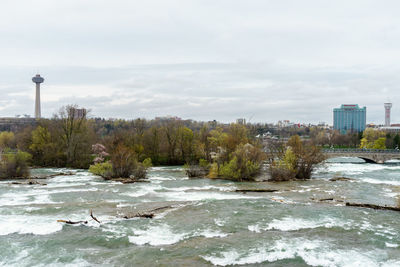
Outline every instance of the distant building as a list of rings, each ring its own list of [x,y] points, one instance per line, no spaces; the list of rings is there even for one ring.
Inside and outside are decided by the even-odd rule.
[[[69,111],[70,114],[69,115],[74,118],[77,119],[81,119],[86,118],[87,112],[88,111],[84,108],[77,108],[71,107]]]
[[[288,121],[290,120],[285,120],[281,121],[281,120],[277,122],[277,127],[279,128],[296,127],[300,128],[301,127],[300,123],[295,123]]]
[[[211,121],[207,121],[209,122],[207,123],[210,127],[215,128],[216,128],[218,124],[219,123],[215,120]]]
[[[182,119],[182,118],[175,116],[168,115],[164,117],[155,117],[155,120],[158,121],[181,121]]]
[[[389,127],[383,126],[385,127],[380,127],[379,130],[392,133],[400,133],[400,127],[398,126],[387,126]]]
[[[334,114],[334,130],[338,130],[342,133],[353,132],[361,132],[365,130],[366,126],[366,107],[361,108],[356,104],[347,105],[349,104],[344,104],[339,108],[334,108],[333,112]]]
[[[237,120],[236,118],[236,123],[242,125],[246,125],[246,119],[244,118],[238,118]]]
[[[1,117],[0,120],[0,131],[18,131],[28,126],[32,126],[36,125],[36,120],[37,119],[26,116],[24,117],[19,117],[15,118],[9,117]]]
[[[385,127],[390,127],[391,113],[392,103],[384,103],[385,113]]]

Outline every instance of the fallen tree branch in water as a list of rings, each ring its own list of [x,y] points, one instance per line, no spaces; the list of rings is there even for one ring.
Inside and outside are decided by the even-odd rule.
[[[12,182],[9,184],[18,185],[48,185],[45,183],[41,183],[37,181],[29,181],[25,182]]]
[[[140,214],[142,213],[138,213],[134,214],[128,214],[121,217],[126,219],[137,218],[150,218],[150,219],[154,217],[155,216],[154,213],[146,213]]]
[[[371,204],[354,203],[346,202],[346,206],[358,207],[374,209],[381,210],[385,210],[400,211],[400,207],[384,206],[377,205]]]
[[[276,192],[280,190],[272,189],[236,189],[235,192],[240,192],[244,193],[251,192]]]
[[[319,199],[319,201],[322,201],[320,202],[325,201],[332,201],[335,199],[331,198],[326,198],[324,199]]]
[[[146,211],[142,213],[138,212],[139,213],[128,213],[124,215],[121,216],[121,217],[126,219],[137,218],[154,218],[155,214],[156,216],[155,212],[158,212],[162,210],[170,209],[174,208],[173,206],[169,205],[165,206],[163,206]]]
[[[351,181],[356,180],[352,178],[342,177],[334,177],[328,180],[331,181]]]
[[[57,220],[57,222],[59,222],[73,225],[76,224],[86,224],[89,222],[87,221],[78,221],[62,220]]]
[[[100,224],[102,223],[93,215],[93,214],[92,210],[90,210],[90,216],[92,219]]]

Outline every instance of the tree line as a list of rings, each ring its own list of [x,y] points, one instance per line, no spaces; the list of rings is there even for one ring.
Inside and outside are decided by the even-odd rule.
[[[383,149],[399,146],[400,136],[368,129],[363,133],[351,133],[343,135],[335,131],[314,127],[306,129],[297,129],[286,142],[269,142],[266,148],[263,139],[257,136],[265,130],[273,130],[275,134],[280,134],[279,130],[270,128],[267,124],[223,124],[215,122],[201,122],[171,118],[163,118],[151,120],[141,119],[129,120],[89,118],[85,115],[80,117],[76,105],[63,106],[51,119],[42,119],[37,121],[36,125],[30,125],[16,132],[0,132],[0,151],[3,155],[1,168],[3,173],[10,173],[13,168],[20,170],[14,172],[13,176],[25,176],[28,164],[40,167],[62,167],[90,169],[93,173],[109,178],[134,176],[139,179],[145,177],[148,167],[152,165],[185,165],[188,175],[192,177],[205,176],[212,178],[228,178],[236,180],[252,180],[259,173],[264,162],[268,162],[270,173],[273,179],[306,179],[310,177],[314,167],[324,159],[320,150],[323,147],[355,147]],[[286,128],[282,135],[289,133]],[[263,153],[267,149],[270,153]]]

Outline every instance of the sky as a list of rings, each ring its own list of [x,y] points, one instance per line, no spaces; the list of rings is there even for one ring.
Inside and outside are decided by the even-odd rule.
[[[45,79],[41,91],[43,117],[50,117],[64,105],[75,104],[90,109],[93,117],[135,119],[171,115],[187,119],[230,122],[242,117],[251,122],[275,122],[286,119],[295,122],[313,123],[324,122],[332,125],[333,109],[343,104],[357,104],[367,107],[367,122],[384,124],[384,102],[393,102],[392,123],[400,122],[400,1],[396,0],[273,0],[56,0],[1,0],[0,16],[0,117],[28,114],[33,116],[35,88],[30,78],[39,72]]]

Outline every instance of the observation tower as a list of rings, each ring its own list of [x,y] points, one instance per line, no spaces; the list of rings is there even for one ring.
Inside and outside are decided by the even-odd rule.
[[[44,82],[44,78],[39,75],[41,74],[38,74],[32,78],[32,80],[36,85],[36,90],[35,107],[35,117],[36,119],[40,119],[41,117],[41,111],[40,94],[40,84]]]

